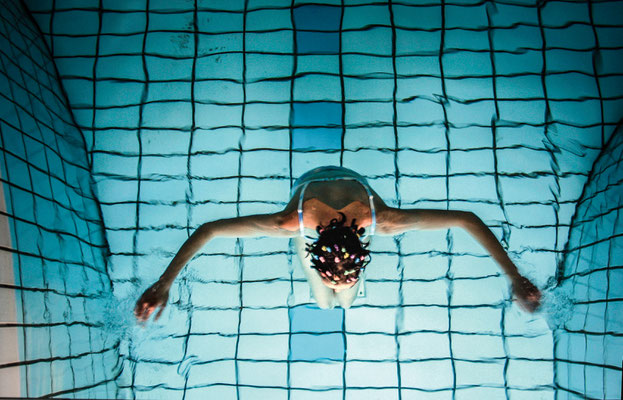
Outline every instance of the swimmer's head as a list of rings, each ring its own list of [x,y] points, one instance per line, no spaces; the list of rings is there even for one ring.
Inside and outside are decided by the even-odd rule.
[[[369,244],[360,242],[360,237],[365,232],[365,228],[359,228],[353,219],[350,226],[343,226],[346,219],[345,214],[340,212],[341,220],[332,219],[328,226],[317,226],[319,236],[316,242],[307,245],[306,249],[312,260],[312,267],[318,271],[326,285],[342,288],[353,286],[357,281],[361,273],[370,260],[370,252],[366,249]]]

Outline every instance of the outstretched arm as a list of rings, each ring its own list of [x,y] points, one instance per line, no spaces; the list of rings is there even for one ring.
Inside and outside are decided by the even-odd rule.
[[[261,214],[235,218],[223,219],[206,223],[200,226],[186,241],[172,260],[160,279],[170,286],[180,271],[193,256],[210,240],[215,237],[237,237],[282,236],[291,236],[297,233],[283,229],[283,224],[284,216],[280,213],[274,214]]]
[[[540,292],[529,280],[520,275],[516,267],[493,233],[482,221],[478,216],[471,212],[443,210],[419,209],[409,209],[405,210],[388,207],[379,214],[379,234],[397,234],[414,229],[447,229],[453,227],[462,227],[483,246],[506,274],[512,282],[513,289],[523,307],[527,310],[533,312],[539,306]]]
[[[135,309],[135,315],[141,321],[146,321],[155,310],[160,307],[159,311],[156,315],[156,320],[160,317],[168,299],[169,288],[181,270],[194,255],[210,240],[215,237],[245,237],[274,236],[289,237],[294,236],[297,232],[286,229],[287,216],[283,212],[272,214],[263,214],[217,220],[203,224],[185,241],[158,281],[145,291],[137,303]]]

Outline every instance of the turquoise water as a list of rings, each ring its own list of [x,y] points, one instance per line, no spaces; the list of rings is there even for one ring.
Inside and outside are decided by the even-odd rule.
[[[16,331],[17,355],[0,362],[0,377],[18,369],[21,396],[122,398],[309,399],[619,399],[623,348],[621,320],[621,130],[623,36],[621,30],[622,2],[518,2],[226,1],[25,1],[3,0],[0,24],[1,145],[0,162],[10,243],[0,248],[13,262],[13,280],[3,277],[1,292],[15,298],[15,316],[0,320],[2,332]],[[320,310],[314,305],[291,240],[279,238],[216,238],[207,244],[178,276],[162,319],[141,329],[130,314],[138,295],[158,278],[189,233],[205,221],[280,210],[285,206],[292,183],[307,170],[324,165],[341,165],[363,174],[386,203],[399,208],[467,209],[479,215],[502,242],[522,273],[544,289],[546,302],[533,316],[514,305],[506,278],[478,244],[462,230],[411,232],[394,237],[374,237],[364,296],[356,299],[351,309]]]

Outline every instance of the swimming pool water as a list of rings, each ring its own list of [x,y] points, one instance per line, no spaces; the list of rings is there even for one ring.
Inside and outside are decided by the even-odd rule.
[[[623,90],[621,16],[623,1],[514,1],[226,1],[27,1],[2,0],[0,31],[0,166],[4,203],[0,219],[2,270],[2,331],[1,395],[119,398],[330,399],[615,399],[621,391],[621,252],[619,213],[621,202],[621,106]],[[403,208],[463,209],[476,212],[502,241],[522,273],[548,292],[548,304],[536,315],[525,314],[512,302],[507,280],[482,248],[462,230],[411,232],[394,237],[374,237],[364,296],[356,299],[351,309],[319,310],[315,305],[290,240],[277,238],[237,239],[217,238],[206,245],[176,279],[163,319],[143,329],[134,324],[130,311],[141,292],[158,278],[183,241],[201,224],[214,219],[277,211],[285,206],[292,182],[306,171],[321,165],[342,165],[360,172],[388,204]]]

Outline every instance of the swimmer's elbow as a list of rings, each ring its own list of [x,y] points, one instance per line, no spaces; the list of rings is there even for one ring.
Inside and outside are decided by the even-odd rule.
[[[270,236],[272,237],[281,236],[291,236],[297,231],[291,232],[284,228],[290,225],[290,217],[278,212],[273,214],[261,214],[230,218],[213,221],[206,224],[205,230],[207,238],[220,237],[235,237],[240,238]]]
[[[291,234],[297,234],[299,227],[298,214],[295,212],[287,213],[282,212],[275,214],[275,218],[274,223],[276,225],[277,231],[285,233],[286,235]]]
[[[480,218],[474,213],[470,211],[458,211],[457,220],[456,225],[468,231],[472,231],[477,228],[483,226],[484,224]]]
[[[213,236],[213,232],[212,225],[210,222],[202,224],[198,229],[197,227],[197,229],[193,235],[193,236],[196,235],[201,242],[206,242],[210,240]]]

